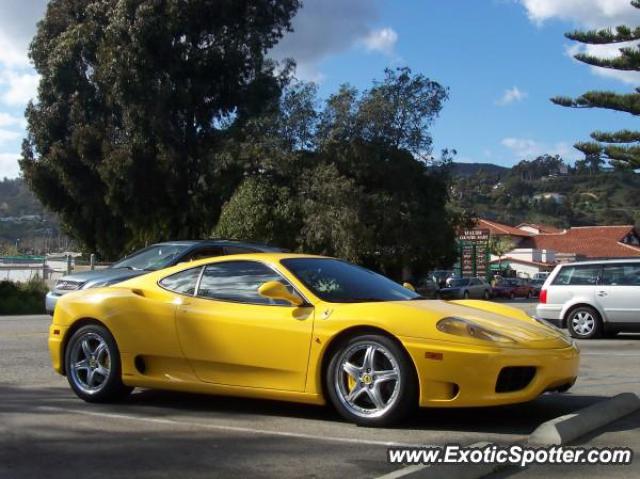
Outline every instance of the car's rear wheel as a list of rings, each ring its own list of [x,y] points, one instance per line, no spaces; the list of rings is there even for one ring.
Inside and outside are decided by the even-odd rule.
[[[326,375],[326,390],[331,401],[340,414],[350,421],[363,426],[383,426],[397,423],[416,407],[417,399],[417,382],[411,361],[406,352],[393,339],[380,335],[363,335],[351,337],[338,346],[329,363]]]
[[[588,306],[581,306],[572,310],[569,314],[567,320],[567,327],[569,332],[572,337],[582,339],[591,339],[600,337],[602,334],[603,327],[601,319],[598,313],[595,309]]]
[[[82,399],[89,402],[108,402],[121,399],[129,394],[133,389],[122,384],[120,356],[115,340],[109,331],[103,326],[92,324],[80,328],[72,335],[66,347],[65,354],[65,369],[68,381],[74,392]]]

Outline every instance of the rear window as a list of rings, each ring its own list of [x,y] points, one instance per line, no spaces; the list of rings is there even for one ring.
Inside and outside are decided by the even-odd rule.
[[[601,273],[602,267],[599,265],[588,265],[584,266],[567,266],[562,268],[554,279],[552,284],[557,285],[583,285],[588,286],[597,284]]]
[[[640,263],[631,263],[629,264],[617,264],[605,265],[603,268],[603,272],[601,284],[615,286],[640,286]]]

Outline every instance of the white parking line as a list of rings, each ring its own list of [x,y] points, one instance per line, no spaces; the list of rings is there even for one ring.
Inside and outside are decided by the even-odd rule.
[[[185,426],[213,430],[256,434],[314,440],[321,441],[347,443],[347,444],[370,445],[393,447],[410,447],[425,446],[421,444],[381,441],[362,439],[331,436],[323,436],[301,433],[242,427],[212,424],[196,423],[163,418],[147,417],[128,414],[124,414],[73,409],[50,406],[41,406],[36,408],[43,411],[62,412],[114,419],[130,420],[175,426]]]
[[[581,351],[580,354],[584,356],[601,356],[624,357],[640,357],[640,353],[620,353],[598,352],[589,352]]]
[[[408,476],[418,472],[424,469],[431,467],[430,464],[421,465],[417,464],[407,466],[375,478],[376,479],[396,479]],[[474,448],[483,448],[491,444],[490,442],[480,441],[465,447]],[[487,474],[481,474],[482,475],[477,477],[485,476]],[[428,445],[423,447],[429,447]],[[468,477],[474,477],[473,475]]]
[[[404,477],[430,467],[430,465],[410,465],[383,475],[374,479],[395,479],[399,478]]]

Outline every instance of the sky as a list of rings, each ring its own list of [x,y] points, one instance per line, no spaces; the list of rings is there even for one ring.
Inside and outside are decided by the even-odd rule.
[[[456,161],[493,163],[508,166],[544,153],[559,154],[570,163],[582,156],[571,146],[577,141],[586,140],[591,131],[634,128],[634,120],[629,114],[600,110],[576,110],[553,105],[548,98],[559,95],[576,96],[588,90],[609,90],[627,93],[640,84],[640,73],[613,71],[584,65],[574,60],[572,55],[586,48],[564,38],[564,32],[627,24],[640,25],[640,13],[625,0],[306,0],[293,21],[294,32],[287,34],[271,54],[276,58],[293,57],[297,63],[296,77],[318,83],[321,97],[325,98],[346,82],[363,91],[382,76],[386,67],[406,66],[448,87],[450,96],[432,129],[435,155],[442,148],[457,149]],[[17,161],[25,132],[24,109],[29,99],[35,96],[38,78],[27,57],[27,46],[46,7],[46,0],[0,0],[0,178],[20,176]],[[604,56],[616,56],[619,46],[588,47],[587,52]]]

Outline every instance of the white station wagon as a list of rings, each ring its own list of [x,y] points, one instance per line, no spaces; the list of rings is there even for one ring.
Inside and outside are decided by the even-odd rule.
[[[566,327],[574,338],[588,339],[596,338],[610,333],[640,331],[640,259],[629,259],[570,263],[558,265],[548,277],[542,287],[536,311],[536,315],[561,327]]]

